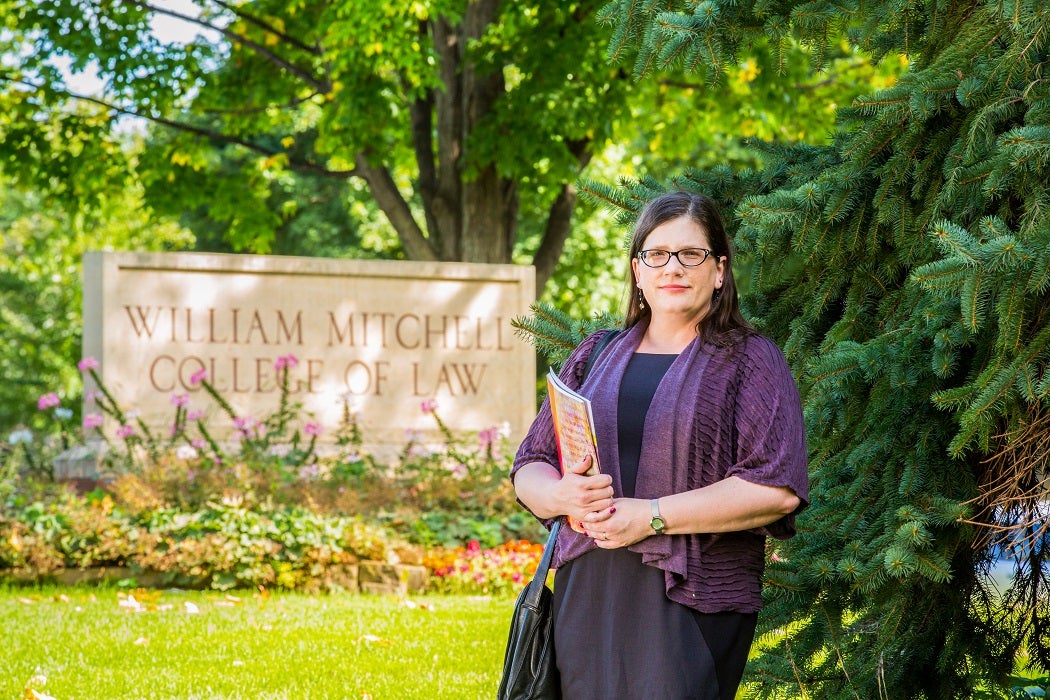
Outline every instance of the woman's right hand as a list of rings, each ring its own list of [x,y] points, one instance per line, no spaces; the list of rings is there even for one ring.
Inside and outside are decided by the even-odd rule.
[[[556,490],[556,496],[561,504],[561,510],[568,516],[581,520],[588,514],[610,508],[613,504],[612,476],[600,473],[588,474],[593,465],[591,456],[586,456],[583,460],[571,465],[559,481]]]

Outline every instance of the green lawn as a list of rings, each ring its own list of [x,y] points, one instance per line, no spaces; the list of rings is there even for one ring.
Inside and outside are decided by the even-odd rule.
[[[496,692],[513,599],[461,596],[410,597],[407,601],[381,596],[274,594],[267,598],[247,592],[152,592],[133,602],[114,588],[0,588],[0,622],[3,626],[3,647],[0,653],[0,700],[19,699],[35,675],[47,680],[32,687],[58,700],[169,698],[319,699],[332,698],[399,700],[446,698],[489,700]]]

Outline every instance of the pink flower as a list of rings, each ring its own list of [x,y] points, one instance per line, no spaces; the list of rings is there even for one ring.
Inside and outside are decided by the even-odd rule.
[[[500,436],[500,429],[497,425],[492,427],[479,431],[478,437],[479,443],[479,447],[483,450],[499,440]]]
[[[83,429],[88,430],[98,428],[102,425],[104,420],[102,414],[94,413],[83,416]]]
[[[275,370],[288,369],[293,369],[299,364],[297,357],[292,354],[281,356],[278,357],[275,363]]]
[[[189,379],[191,385],[196,385],[203,381],[207,376],[207,370],[202,367],[201,369],[191,375],[190,380]]]
[[[181,394],[173,394],[171,397],[170,402],[177,407],[186,407],[189,403],[189,395],[185,393]]]
[[[469,540],[467,547],[467,551],[473,553],[480,552],[481,549],[479,540]]]
[[[120,426],[115,432],[116,437],[123,439],[127,439],[135,434],[135,430],[133,426],[129,424]]]
[[[198,421],[204,417],[204,411],[199,409],[188,411],[186,418],[187,421]]]
[[[244,437],[251,437],[253,433],[258,437],[263,437],[266,433],[266,428],[264,424],[251,417],[238,417],[234,419],[234,424],[239,433]]]
[[[323,431],[323,427],[319,424],[315,423],[307,423],[304,427],[304,433],[311,436],[316,436],[320,435]]]
[[[431,413],[436,410],[438,405],[436,399],[431,398],[424,401],[420,403],[420,408],[423,413]]]
[[[93,357],[90,356],[82,359],[78,364],[78,368],[81,372],[85,372],[99,368],[99,362]]]
[[[39,397],[38,402],[38,410],[45,410],[60,405],[60,399],[56,393],[50,392]]]

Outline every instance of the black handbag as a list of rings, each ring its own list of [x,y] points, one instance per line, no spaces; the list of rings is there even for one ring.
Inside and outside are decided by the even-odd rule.
[[[558,519],[552,528],[534,577],[519,595],[515,603],[504,661],[503,673],[498,693],[498,700],[561,700],[560,681],[555,659],[553,617],[553,594],[546,584],[555,543],[562,521]]]

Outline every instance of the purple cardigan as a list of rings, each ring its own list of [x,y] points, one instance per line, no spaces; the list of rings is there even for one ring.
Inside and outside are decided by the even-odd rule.
[[[693,340],[672,364],[657,389],[646,417],[635,497],[653,498],[696,489],[734,475],[757,484],[790,487],[802,501],[796,513],[806,506],[808,497],[807,453],[801,403],[797,387],[779,347],[763,336],[753,335],[729,352]],[[667,597],[702,612],[734,611],[755,613],[762,606],[761,589],[766,535],[785,539],[795,534],[794,513],[765,527],[739,532],[650,537],[629,547],[642,555],[644,562],[665,571]],[[575,349],[561,369],[560,377],[592,400],[601,470],[612,476],[615,496],[621,496],[617,439],[617,406],[620,383],[629,360],[643,338],[647,323],[641,322],[612,341],[595,362],[583,387],[579,386],[586,361],[601,334],[592,334]],[[511,477],[522,465],[537,462],[559,465],[549,405],[546,399],[515,457]],[[552,565],[556,567],[595,548],[592,539],[567,527],[560,530]]]

